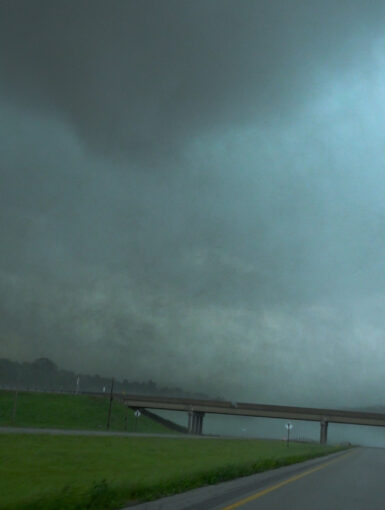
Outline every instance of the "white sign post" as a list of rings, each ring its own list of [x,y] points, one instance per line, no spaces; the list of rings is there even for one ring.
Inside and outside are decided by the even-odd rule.
[[[293,428],[293,424],[289,422],[285,424],[285,428],[287,429],[287,447],[289,447],[290,436],[290,432]]]
[[[137,431],[138,427],[138,419],[141,415],[141,413],[138,408],[134,413],[135,419],[135,432]]]

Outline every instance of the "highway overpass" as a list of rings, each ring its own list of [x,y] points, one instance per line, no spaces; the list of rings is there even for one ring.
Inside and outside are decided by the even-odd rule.
[[[128,406],[136,409],[145,408],[161,410],[182,411],[188,413],[188,430],[190,434],[202,434],[203,416],[207,413],[227,415],[286,419],[292,420],[315,421],[320,423],[320,443],[327,443],[328,423],[338,423],[371,426],[385,426],[385,414],[367,412],[317,408],[287,406],[221,401],[178,398],[115,394],[114,398],[123,401]]]

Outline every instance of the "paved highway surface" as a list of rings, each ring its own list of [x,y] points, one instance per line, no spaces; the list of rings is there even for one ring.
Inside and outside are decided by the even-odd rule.
[[[136,437],[148,437],[171,438],[183,439],[187,438],[198,439],[210,439],[223,438],[219,436],[196,436],[181,434],[153,433],[129,432],[120,431],[86,430],[60,429],[42,428],[12,427],[0,426],[0,434],[33,434],[64,435],[100,436]]]
[[[203,435],[199,436],[195,435],[189,435],[181,433],[177,434],[173,433],[154,433],[134,432],[114,431],[77,429],[60,429],[25,427],[14,427],[0,426],[0,434],[31,434],[66,435],[97,436],[139,437],[156,437],[163,438],[186,439],[202,440],[211,439],[225,439],[248,440],[253,438],[246,437],[213,435]]]
[[[326,510],[385,510],[385,449],[375,448],[356,448],[349,451],[291,466],[192,491],[179,495],[144,504],[132,506],[127,510],[210,510]]]

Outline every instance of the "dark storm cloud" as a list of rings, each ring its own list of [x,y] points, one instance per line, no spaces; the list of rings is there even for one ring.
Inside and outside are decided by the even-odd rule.
[[[222,0],[218,1],[181,1],[153,2],[149,1],[3,2],[0,22],[2,74],[9,96],[19,103],[48,111],[71,123],[80,135],[96,150],[111,152],[122,151],[132,157],[136,154],[146,158],[151,166],[159,167],[159,158],[173,155],[175,146],[189,136],[221,126],[259,121],[266,122],[271,114],[282,121],[288,109],[293,111],[314,92],[323,70],[345,67],[359,51],[364,58],[369,49],[367,44],[377,32],[381,34],[384,9],[383,2],[373,2],[367,7],[361,2],[267,2]]]
[[[164,2],[130,1],[2,2],[0,8],[0,127],[1,151],[0,354],[22,358],[49,355],[60,364],[125,377],[130,375],[241,398],[311,403],[313,397],[327,404],[344,401],[346,388],[356,388],[349,398],[365,400],[381,378],[384,355],[381,346],[385,287],[384,172],[383,30],[384,2],[328,2],[186,1]],[[338,396],[329,388],[342,387]]]

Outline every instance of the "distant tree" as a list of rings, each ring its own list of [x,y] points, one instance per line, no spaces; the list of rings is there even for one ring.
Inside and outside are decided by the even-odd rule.
[[[35,360],[32,364],[32,369],[34,373],[33,378],[33,385],[41,388],[47,390],[52,389],[56,389],[57,383],[57,372],[58,372],[56,364],[48,358],[43,357]]]
[[[57,371],[57,366],[53,361],[46,357],[43,357],[36,359],[32,364],[33,367],[39,370],[46,372],[53,372]]]

